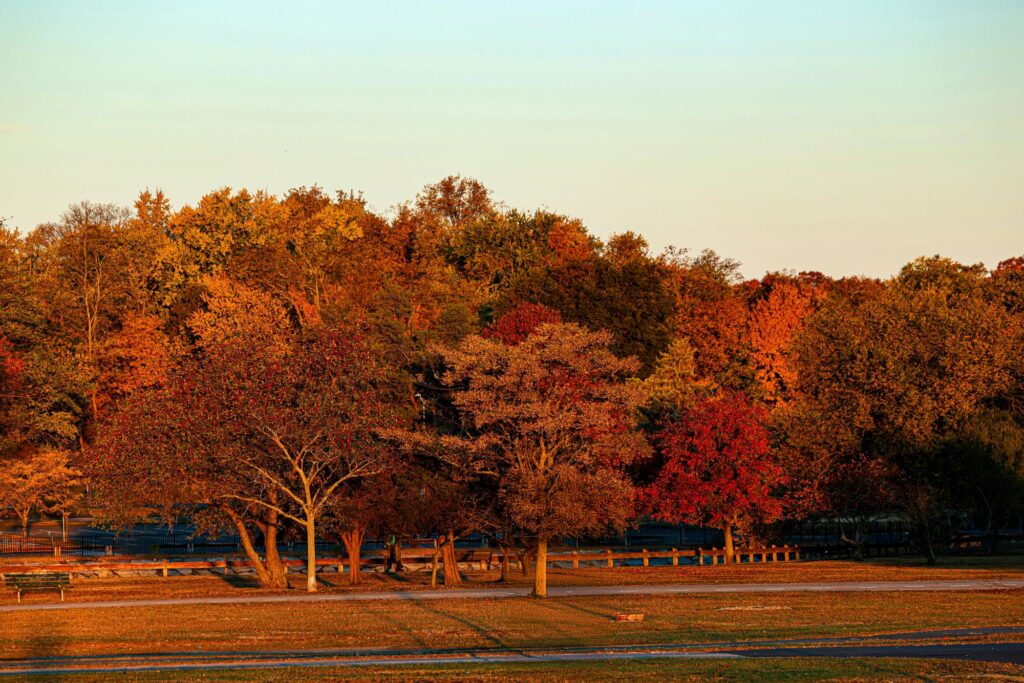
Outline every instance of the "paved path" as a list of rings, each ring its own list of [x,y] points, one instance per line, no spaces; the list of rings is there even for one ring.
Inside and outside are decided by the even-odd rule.
[[[793,583],[644,585],[549,587],[549,597],[731,593],[827,592],[978,591],[1024,589],[1024,579],[1003,579],[999,580],[950,580]],[[167,606],[269,603],[322,602],[348,602],[394,600],[498,599],[529,596],[530,587],[511,587],[507,588],[369,592],[363,593],[332,593],[268,595],[242,593],[232,596],[53,603],[0,605],[0,612]]]
[[[389,650],[358,649],[266,651],[225,651],[41,657],[0,662],[0,678],[39,674],[60,675],[87,672],[108,674],[150,672],[180,672],[197,670],[262,669],[296,667],[354,667],[407,665],[482,664],[660,659],[713,659],[803,657],[896,657],[953,659],[1024,664],[1024,642],[940,643],[910,644],[902,641],[939,641],[951,638],[973,638],[989,636],[1022,636],[1024,627],[983,627],[971,629],[949,629],[892,634],[709,643],[573,647],[553,649],[509,649],[505,648]],[[872,641],[895,641],[872,645]]]

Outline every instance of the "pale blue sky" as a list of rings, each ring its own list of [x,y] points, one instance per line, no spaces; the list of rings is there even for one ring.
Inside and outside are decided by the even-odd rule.
[[[629,228],[645,234],[654,246],[709,247],[742,261],[749,277],[779,268],[818,269],[831,274],[888,275],[914,256],[937,253],[989,266],[1024,249],[1024,1],[636,2],[360,2],[61,2],[0,0],[0,213],[22,229],[58,217],[67,204],[83,199],[129,204],[142,187],[162,187],[177,207],[223,185],[280,192],[302,184],[361,190],[380,211],[413,196],[421,186],[453,172],[478,177],[510,206],[544,207],[579,216],[600,237]]]

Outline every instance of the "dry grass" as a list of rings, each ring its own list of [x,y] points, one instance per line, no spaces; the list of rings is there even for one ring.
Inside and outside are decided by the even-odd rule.
[[[73,655],[229,650],[292,650],[356,648],[393,649],[505,648],[735,641],[813,636],[879,634],[921,629],[977,626],[1024,625],[1024,591],[960,593],[796,593],[669,596],[621,596],[565,598],[542,601],[522,598],[488,600],[335,602],[179,606],[5,613],[0,624],[0,658],[12,659]],[[643,612],[644,622],[614,623],[613,615],[620,612]]]
[[[893,634],[915,630],[991,626],[1024,626],[1024,590],[967,592],[702,594],[678,596],[602,596],[533,600],[525,598],[467,600],[339,602],[207,605],[0,613],[0,659],[151,653],[338,649],[403,650],[487,649],[728,642],[810,637]],[[349,678],[372,680],[388,675],[403,679],[493,680],[629,678],[633,680],[852,680],[954,680],[1021,673],[1019,668],[990,664],[888,660],[804,660],[758,661],[657,661],[439,666],[362,669],[292,669],[117,675],[126,680],[331,680]],[[958,566],[925,567],[914,562],[827,562],[729,567],[553,570],[551,580],[554,585],[589,584],[776,582],[990,578],[1020,578],[1024,573],[1018,558],[962,560]],[[238,586],[234,577],[191,577],[81,580],[68,596],[76,600],[203,596],[266,591]],[[361,590],[421,589],[426,586],[427,576],[408,574],[399,577],[371,576]],[[620,612],[643,612],[644,622],[615,623],[612,616]],[[496,573],[471,573],[469,586],[493,585]],[[31,595],[31,601],[52,602],[53,595]],[[90,681],[89,675],[76,675],[75,681]]]

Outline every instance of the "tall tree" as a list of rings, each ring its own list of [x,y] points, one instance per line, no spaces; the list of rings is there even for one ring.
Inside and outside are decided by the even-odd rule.
[[[657,518],[672,523],[689,523],[719,526],[724,530],[727,562],[734,562],[733,532],[737,527],[749,529],[754,523],[771,522],[780,516],[783,508],[777,493],[784,476],[769,445],[765,410],[754,405],[742,394],[729,392],[714,399],[705,399],[683,413],[678,421],[667,424],[657,437],[658,455],[661,465],[653,482],[641,494],[647,510]]]
[[[535,597],[547,595],[546,556],[548,543],[557,537],[583,533],[598,533],[610,527],[622,527],[632,511],[631,489],[621,468],[644,450],[646,443],[633,429],[642,396],[638,386],[624,382],[638,368],[635,361],[618,359],[608,348],[612,338],[607,332],[591,332],[572,324],[543,324],[517,346],[473,336],[445,354],[444,384],[455,392],[452,399],[464,420],[465,435],[448,439],[450,452],[468,454],[466,466],[497,480],[501,506],[516,525],[536,538]]]

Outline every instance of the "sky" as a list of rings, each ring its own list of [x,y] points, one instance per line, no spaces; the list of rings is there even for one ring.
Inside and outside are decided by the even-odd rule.
[[[372,207],[383,212],[450,173],[476,177],[511,208],[546,208],[580,218],[599,237],[630,229],[644,234],[656,252],[669,244],[698,251],[707,247],[740,261],[748,278],[779,269],[819,270],[831,275],[889,276],[914,257],[937,254],[990,267],[1024,249],[1024,0],[889,0],[646,2],[193,2],[0,0],[0,216],[24,230],[57,218],[69,204],[83,200],[130,205],[142,188],[162,188],[178,208],[223,185],[283,193],[298,185],[362,191]]]

